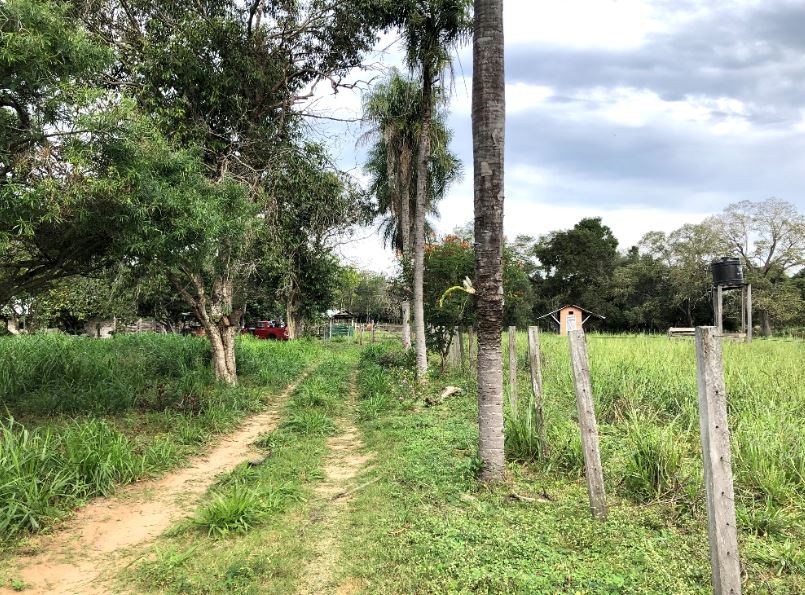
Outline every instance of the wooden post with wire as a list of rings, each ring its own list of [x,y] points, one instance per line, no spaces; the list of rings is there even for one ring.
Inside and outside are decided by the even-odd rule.
[[[696,327],[696,352],[698,395],[701,439],[708,514],[708,534],[711,558],[713,590],[716,595],[741,594],[741,577],[737,535],[736,516],[725,386],[721,342],[717,327]]]
[[[529,361],[533,395],[534,395],[534,411],[539,428],[540,452],[543,459],[546,459],[548,455],[548,446],[544,415],[543,398],[543,385],[539,341],[539,328],[536,326],[528,326],[528,335]]]
[[[577,407],[585,465],[585,472],[592,516],[600,520],[607,520],[607,508],[603,474],[600,456],[599,438],[593,400],[585,335],[583,330],[572,330],[568,332],[570,347],[573,378],[575,387]]]
[[[509,402],[512,413],[516,414],[518,407],[517,376],[517,348],[516,344],[517,326],[509,326],[508,331],[509,372]]]

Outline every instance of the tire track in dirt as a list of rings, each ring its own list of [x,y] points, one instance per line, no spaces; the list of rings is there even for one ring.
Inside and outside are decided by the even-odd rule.
[[[364,471],[372,456],[360,453],[364,446],[359,432],[352,419],[357,390],[355,371],[352,378],[350,391],[349,416],[339,421],[340,433],[327,440],[328,455],[323,468],[325,479],[315,487],[315,498],[310,511],[310,522],[315,524],[318,535],[314,545],[312,560],[302,573],[302,580],[297,591],[298,595],[319,595],[325,593],[335,593],[341,595],[356,592],[359,587],[350,583],[336,584],[334,575],[342,551],[338,541],[339,530],[343,528],[343,517],[354,493],[349,489],[357,475]]]
[[[143,547],[189,513],[219,475],[233,469],[253,453],[251,444],[262,433],[276,428],[282,406],[300,383],[309,375],[309,370],[279,394],[268,410],[250,418],[235,432],[224,437],[205,454],[192,458],[187,466],[158,479],[140,482],[119,489],[113,497],[96,499],[76,512],[63,528],[50,535],[38,536],[31,541],[37,553],[32,556],[18,556],[13,561],[13,578],[23,580],[27,586],[25,593],[99,594],[116,592],[111,582],[118,571],[135,560]],[[15,592],[0,586],[1,595]]]

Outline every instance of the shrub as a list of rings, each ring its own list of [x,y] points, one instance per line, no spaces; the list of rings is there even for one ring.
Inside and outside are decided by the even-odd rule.
[[[535,461],[540,459],[542,455],[540,446],[538,420],[533,406],[528,406],[515,413],[508,409],[506,410],[505,427],[505,447],[508,460],[519,461]]]

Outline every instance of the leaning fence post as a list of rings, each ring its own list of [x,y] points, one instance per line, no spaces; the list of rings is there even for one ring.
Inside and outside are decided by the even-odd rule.
[[[740,563],[738,549],[735,505],[730,450],[730,439],[727,416],[726,395],[721,344],[717,327],[696,327],[696,351],[698,395],[701,439],[708,514],[708,531],[714,594],[721,595],[741,593]]]
[[[518,405],[517,382],[517,355],[516,338],[517,330],[516,326],[509,326],[508,330],[509,364],[509,401],[511,410],[514,415],[517,411]]]
[[[585,336],[583,330],[573,330],[568,332],[569,337],[572,368],[585,465],[585,472],[592,515],[597,519],[606,520],[607,510],[603,474],[600,457],[599,439],[593,401],[589,367]]]
[[[534,397],[534,408],[537,421],[539,427],[540,449],[543,458],[547,458],[548,454],[548,446],[544,416],[543,401],[543,384],[540,355],[539,338],[539,330],[537,326],[528,326],[528,335],[529,359],[532,387]]]

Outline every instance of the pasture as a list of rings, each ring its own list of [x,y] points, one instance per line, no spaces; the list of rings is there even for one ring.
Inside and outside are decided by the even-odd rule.
[[[392,336],[358,346],[356,340],[273,342],[239,339],[240,387],[223,387],[213,382],[204,340],[166,335],[121,336],[107,341],[41,335],[0,340],[3,421],[0,478],[4,543],[0,582],[25,589],[49,549],[77,547],[36,533],[69,533],[98,495],[114,500],[122,484],[163,476],[213,446],[245,418],[267,408],[277,411],[271,426],[243,449],[242,463],[210,477],[200,500],[181,499],[180,516],[132,551],[125,566],[98,557],[110,589],[136,584],[138,592],[320,592],[348,588],[365,593],[442,592],[708,592],[710,579],[693,341],[654,336],[588,335],[589,356],[610,517],[604,525],[590,517],[567,339],[541,334],[547,452],[541,452],[533,410],[525,333],[517,334],[519,402],[515,411],[506,403],[507,480],[489,487],[474,481],[478,468],[475,369],[468,361],[432,375],[426,387],[415,383],[412,354],[403,353]],[[746,592],[798,593],[805,589],[805,525],[805,344],[792,341],[759,341],[723,344],[742,564]],[[441,390],[451,384],[463,391],[440,401]],[[295,388],[283,397],[279,391],[296,381]]]

